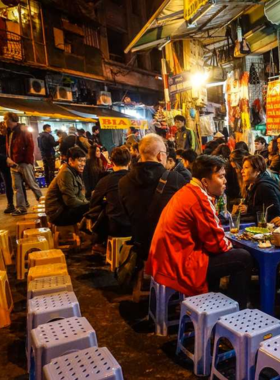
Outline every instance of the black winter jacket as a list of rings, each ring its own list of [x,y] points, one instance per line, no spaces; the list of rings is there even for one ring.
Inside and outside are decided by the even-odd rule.
[[[169,174],[166,185],[160,199],[157,209],[152,218],[148,219],[148,215],[155,191],[162,175],[166,170],[162,164],[155,162],[138,162],[130,172],[119,181],[119,191],[120,199],[131,223],[133,241],[141,245],[141,256],[145,261],[148,256],[150,245],[153,235],[155,229],[161,213],[163,209],[174,194],[188,182],[177,172],[173,171]]]
[[[55,152],[54,147],[58,145],[59,144],[58,140],[57,143],[54,138],[50,133],[46,132],[41,132],[38,138],[38,145],[41,152],[42,158],[53,156],[54,156]]]
[[[192,175],[190,171],[186,168],[184,166],[181,160],[178,160],[178,162],[173,171],[175,171],[181,174],[187,182],[188,184],[191,181],[192,177]]]
[[[269,208],[267,221],[269,222],[277,216],[280,216],[280,191],[278,186],[276,182],[265,172],[258,177],[256,181],[251,188],[252,189],[247,189],[247,196],[245,202],[246,205],[248,205],[247,216],[251,215],[256,221],[256,213],[263,210],[263,204],[265,209],[269,206],[273,204],[273,207]]]

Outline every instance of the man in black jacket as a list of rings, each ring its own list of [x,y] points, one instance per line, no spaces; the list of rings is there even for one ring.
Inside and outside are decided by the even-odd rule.
[[[38,145],[41,152],[42,157],[44,165],[45,179],[48,186],[50,184],[54,177],[55,167],[55,152],[54,147],[58,145],[59,144],[58,140],[57,143],[51,133],[51,126],[47,124],[46,123],[43,127],[43,132],[39,135],[38,140]]]
[[[175,171],[179,173],[183,176],[187,183],[188,183],[191,181],[192,177],[192,175],[190,171],[183,165],[182,160],[178,159],[176,159],[176,154],[175,149],[174,151],[170,151],[167,160],[166,169],[170,170],[171,171]]]
[[[150,209],[152,203],[153,206],[153,198],[159,182],[163,174],[166,170],[165,168],[167,157],[167,150],[162,138],[155,134],[148,134],[139,142],[139,149],[141,161],[135,165],[131,171],[119,181],[119,189],[120,199],[129,218],[131,225],[133,242],[140,245],[139,254],[143,260],[147,259],[149,251],[151,240],[162,210],[174,194],[187,183],[181,175],[177,172],[170,172],[166,184],[157,204],[156,211],[151,216]]]
[[[128,167],[131,158],[129,150],[124,146],[113,149],[110,156],[110,159],[113,165],[113,170],[114,172],[101,179],[98,183],[93,193],[90,204],[90,209],[103,204],[105,197],[106,199],[105,208],[106,216],[108,220],[108,227],[103,235],[118,237],[122,237],[131,236],[131,226],[128,217],[125,213],[120,201],[118,189],[119,180],[124,177],[128,172]]]

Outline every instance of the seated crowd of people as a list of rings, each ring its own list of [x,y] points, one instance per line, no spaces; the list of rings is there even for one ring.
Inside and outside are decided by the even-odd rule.
[[[257,212],[268,208],[267,221],[280,225],[280,211],[279,162],[280,136],[272,140],[268,147],[263,137],[255,139],[256,151],[251,155],[245,142],[238,142],[232,151],[223,138],[217,138],[207,144],[203,154],[199,155],[192,149],[176,149],[173,142],[167,141],[157,134],[149,133],[138,142],[132,130],[128,135],[127,144],[114,148],[110,154],[109,164],[104,158],[98,139],[88,147],[88,153],[77,144],[76,135],[73,130],[73,144],[64,145],[65,163],[50,183],[46,196],[46,212],[51,223],[61,226],[79,223],[85,215],[94,215],[94,243],[104,243],[109,236],[122,237],[131,236],[138,263],[161,284],[179,291],[188,296],[211,291],[218,291],[221,277],[230,276],[228,294],[238,302],[241,308],[245,308],[248,301],[250,279],[253,262],[250,254],[242,249],[235,249],[226,237],[216,207],[217,199],[225,193],[227,197],[227,208],[233,214],[239,214],[244,221],[256,221]],[[29,185],[38,199],[41,194],[33,183],[30,157],[19,158],[20,154],[16,151],[9,157],[3,154],[0,157],[0,165],[12,166],[12,179],[17,192],[17,203],[21,208],[19,212],[24,213],[25,202],[22,192],[22,176],[27,176]],[[7,115],[6,122],[13,135],[8,141],[13,153],[13,140],[17,139],[26,143],[27,136],[23,136],[15,116]]]

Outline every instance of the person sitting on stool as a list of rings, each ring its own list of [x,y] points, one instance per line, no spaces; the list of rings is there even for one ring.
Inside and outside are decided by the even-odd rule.
[[[73,225],[81,221],[83,214],[87,212],[89,208],[89,203],[84,196],[82,176],[86,162],[86,153],[78,147],[73,147],[68,150],[68,160],[61,169],[50,185],[47,192],[45,201],[46,213],[51,223],[58,226],[64,226]]]

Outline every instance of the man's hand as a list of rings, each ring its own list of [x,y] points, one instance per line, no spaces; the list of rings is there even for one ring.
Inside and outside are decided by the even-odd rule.
[[[244,204],[243,204],[239,206],[239,210],[241,214],[246,214],[248,209],[248,206]]]
[[[15,163],[15,162],[8,157],[7,158],[6,162],[8,167],[10,167],[18,164]]]

